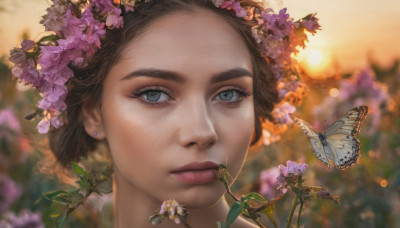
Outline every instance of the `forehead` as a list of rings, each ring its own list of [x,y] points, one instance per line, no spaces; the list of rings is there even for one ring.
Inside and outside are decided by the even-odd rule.
[[[210,10],[197,8],[193,8],[191,11],[187,10],[176,11],[158,18],[147,26],[140,35],[135,38],[126,46],[122,52],[120,61],[143,67],[156,67],[169,69],[171,67],[191,65],[191,67],[196,67],[204,68],[204,63],[211,67],[227,68],[238,67],[243,67],[252,70],[251,57],[243,37],[221,16]]]

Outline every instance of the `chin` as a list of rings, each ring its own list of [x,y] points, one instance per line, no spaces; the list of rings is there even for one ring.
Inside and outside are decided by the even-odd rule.
[[[185,206],[189,209],[195,209],[208,208],[214,206],[223,196],[225,192],[225,188],[222,183],[223,182],[218,182],[215,187],[203,186],[194,186],[178,195],[174,197],[180,204]]]

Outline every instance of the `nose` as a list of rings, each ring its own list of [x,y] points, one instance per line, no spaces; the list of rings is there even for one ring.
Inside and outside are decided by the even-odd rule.
[[[191,101],[182,109],[180,134],[179,136],[181,145],[186,148],[190,148],[205,149],[210,147],[215,144],[218,140],[218,135],[215,128],[214,121],[212,117],[209,112],[206,102]]]

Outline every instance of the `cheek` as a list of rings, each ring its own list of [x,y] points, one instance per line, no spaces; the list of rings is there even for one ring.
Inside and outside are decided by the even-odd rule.
[[[247,106],[242,108],[236,115],[229,118],[224,117],[224,124],[220,127],[221,133],[221,142],[226,148],[226,162],[230,175],[235,179],[239,173],[244,163],[254,130],[254,113],[253,104],[249,102]]]
[[[163,147],[158,140],[162,135],[168,135],[162,130],[169,128],[155,127],[159,125],[151,117],[140,112],[141,109],[131,100],[119,97],[115,98],[105,98],[103,101],[103,122],[106,133],[107,140],[112,156],[116,168],[126,175],[133,175],[139,173],[146,179],[145,175],[154,172],[154,166],[160,165],[156,163],[162,159],[160,151],[162,151]]]

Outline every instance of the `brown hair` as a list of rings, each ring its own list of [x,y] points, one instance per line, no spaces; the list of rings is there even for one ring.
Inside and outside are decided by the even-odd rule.
[[[58,129],[54,129],[49,132],[49,137],[50,147],[58,161],[62,166],[66,167],[70,165],[71,161],[79,161],[82,157],[86,157],[88,153],[95,150],[99,141],[88,135],[83,126],[82,113],[82,105],[91,101],[97,101],[96,105],[100,105],[103,85],[104,80],[110,68],[119,58],[120,53],[127,44],[143,31],[143,29],[150,23],[161,16],[172,12],[181,10],[190,11],[195,7],[199,7],[211,10],[224,17],[231,26],[240,33],[252,56],[254,77],[253,82],[255,114],[255,133],[252,141],[252,145],[256,143],[262,135],[262,128],[261,123],[267,119],[272,121],[272,117],[271,113],[278,98],[277,81],[264,58],[260,54],[258,46],[251,33],[252,23],[236,17],[232,11],[215,7],[211,1],[203,0],[156,0],[158,1],[141,2],[139,6],[135,8],[134,13],[124,13],[124,28],[111,30],[107,31],[106,36],[102,41],[101,48],[86,67],[82,69],[74,69],[75,78],[74,76],[69,83],[70,87],[66,100],[67,108],[65,115],[66,124]],[[243,1],[241,6],[245,6],[261,8],[258,4],[252,1]]]

